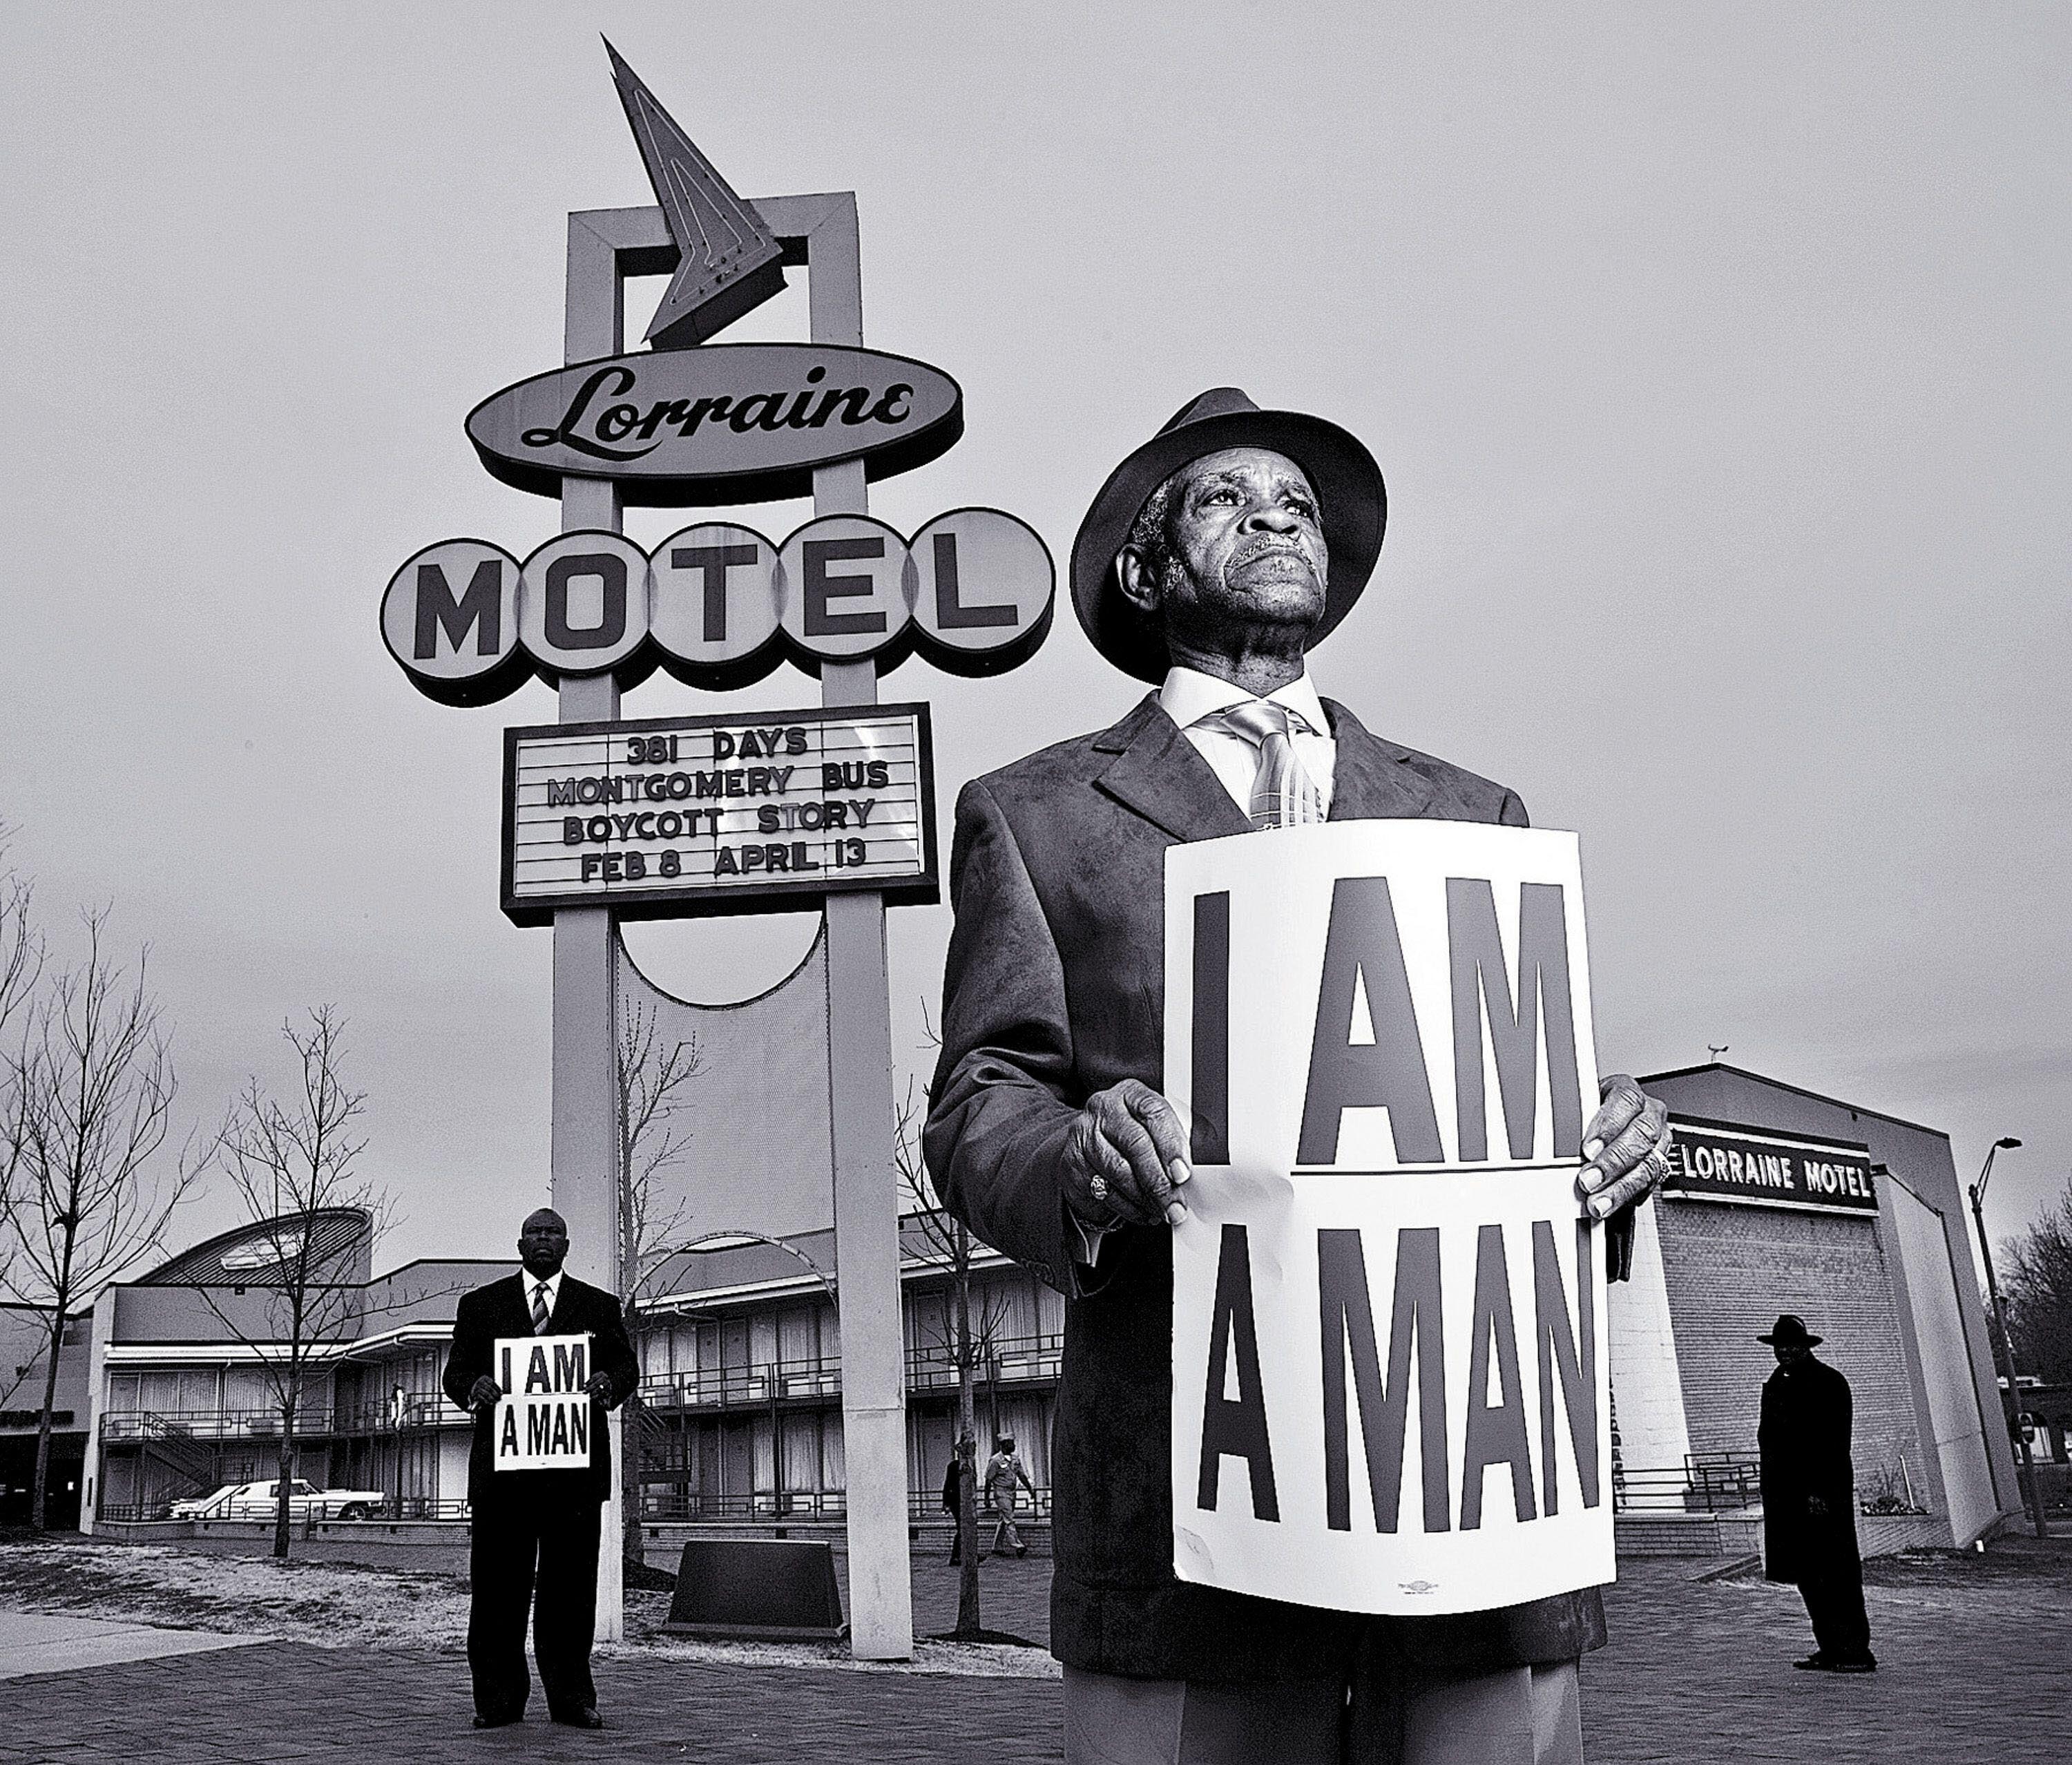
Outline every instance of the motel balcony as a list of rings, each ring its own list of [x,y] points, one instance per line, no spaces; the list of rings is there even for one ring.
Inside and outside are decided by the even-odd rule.
[[[838,1397],[841,1389],[840,1357],[832,1354],[808,1358],[655,1376],[643,1381],[638,1396],[649,1410],[661,1413],[739,1409]],[[1059,1375],[1063,1341],[1061,1333],[1012,1339],[994,1343],[973,1369],[980,1389],[1042,1386],[1054,1383]],[[906,1379],[909,1394],[953,1393],[957,1384],[957,1367],[948,1348],[931,1344],[906,1354]]]
[[[278,1409],[272,1407],[164,1411],[109,1409],[101,1417],[101,1438],[106,1444],[171,1439],[218,1442],[278,1437],[282,1424]],[[298,1409],[294,1423],[297,1438],[314,1440],[330,1437],[375,1435],[467,1426],[469,1417],[440,1395],[405,1394],[401,1401],[337,1406],[314,1402]]]

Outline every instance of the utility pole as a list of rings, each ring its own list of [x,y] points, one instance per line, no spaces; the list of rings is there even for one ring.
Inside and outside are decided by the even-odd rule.
[[[2037,1538],[2049,1536],[2025,1430],[2021,1426],[2020,1397],[2010,1335],[1998,1286],[1983,1212],[1983,1199],[1997,1150],[2020,1148],[2021,1139],[2007,1136],[1996,1141],[1988,1151],[1980,1179],[1969,1190],[1994,1318],[1996,1339],[2007,1393],[2003,1405],[2012,1429],[2021,1485]]]

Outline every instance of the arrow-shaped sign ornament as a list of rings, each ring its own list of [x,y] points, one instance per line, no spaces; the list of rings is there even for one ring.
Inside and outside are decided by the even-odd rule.
[[[656,349],[682,349],[703,342],[780,290],[784,286],[781,245],[751,206],[738,196],[606,39],[618,90],[668,227],[680,253],[680,263],[645,335]]]

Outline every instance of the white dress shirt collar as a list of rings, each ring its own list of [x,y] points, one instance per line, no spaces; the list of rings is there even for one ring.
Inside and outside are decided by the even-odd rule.
[[[542,1282],[521,1266],[520,1274],[526,1309],[530,1314],[536,1290],[543,1284],[546,1290],[546,1302],[550,1316],[558,1301],[558,1296],[565,1270],[558,1271]]]
[[[1209,717],[1254,699],[1257,696],[1233,684],[1197,670],[1177,665],[1170,669],[1158,693],[1158,703],[1179,728],[1185,730]],[[1301,719],[1312,734],[1330,739],[1332,731],[1318,695],[1306,672],[1265,696]]]

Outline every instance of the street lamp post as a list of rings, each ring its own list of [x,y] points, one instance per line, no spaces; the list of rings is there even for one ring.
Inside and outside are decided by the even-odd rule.
[[[2021,1479],[2036,1536],[2040,1539],[2049,1536],[2042,1504],[2025,1430],[2021,1426],[2021,1403],[2010,1335],[1998,1286],[1983,1212],[1983,1200],[1997,1150],[2018,1149],[2023,1142],[2018,1138],[2004,1136],[1989,1149],[1979,1180],[1971,1187],[1970,1195],[1996,1326],[1996,1339],[2007,1391],[2006,1409],[2012,1427]]]

